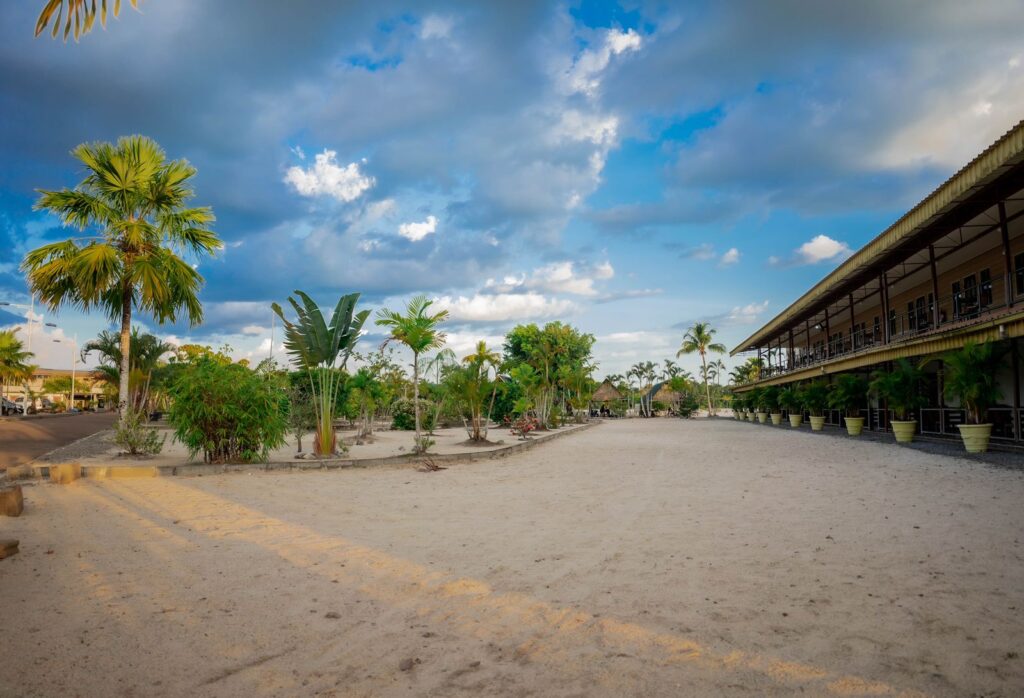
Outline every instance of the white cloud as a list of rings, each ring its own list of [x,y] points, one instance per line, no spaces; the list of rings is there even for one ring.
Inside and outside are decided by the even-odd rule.
[[[719,266],[729,266],[738,263],[740,259],[740,251],[734,247],[726,251],[721,257],[719,261]]]
[[[680,257],[684,259],[694,259],[702,261],[712,260],[716,254],[713,244],[707,243],[701,243],[701,244],[684,250],[680,253]]]
[[[562,316],[572,313],[578,308],[572,301],[549,298],[535,292],[511,294],[476,294],[471,297],[461,296],[443,296],[435,300],[437,305],[448,310],[452,320],[472,322],[492,322],[515,321]]]
[[[796,250],[797,257],[803,264],[813,264],[849,256],[852,252],[847,244],[833,239],[823,234],[820,234],[802,245]]]
[[[753,324],[757,322],[759,316],[766,311],[770,302],[766,300],[761,303],[754,303],[743,306],[734,307],[726,316],[725,320],[728,324],[741,325]]]
[[[444,39],[449,37],[454,23],[451,17],[443,17],[431,14],[424,17],[421,25],[420,34],[421,39],[427,40],[432,39]]]
[[[500,282],[489,278],[484,287],[496,293],[510,293],[527,289],[592,297],[599,294],[594,285],[596,281],[614,278],[614,269],[608,260],[595,266],[578,269],[572,260],[553,263],[534,269],[531,275],[506,276]]]
[[[564,86],[569,93],[582,93],[592,97],[600,90],[601,74],[607,68],[613,56],[639,50],[642,44],[642,37],[633,29],[623,32],[617,29],[610,29],[604,34],[603,41],[596,47],[582,51],[564,77]]]
[[[430,214],[425,221],[404,223],[399,226],[399,234],[404,237],[414,242],[420,241],[428,235],[435,233],[437,228],[437,218]]]
[[[343,167],[337,164],[337,152],[325,149],[322,153],[316,155],[314,165],[307,169],[295,166],[288,169],[284,181],[294,187],[299,194],[310,197],[327,195],[345,203],[353,201],[375,185],[375,179],[363,173],[360,168],[360,163],[353,162]]]
[[[245,326],[241,328],[241,333],[247,335],[254,336],[258,336],[267,333],[269,330],[265,327],[259,325],[251,324]]]

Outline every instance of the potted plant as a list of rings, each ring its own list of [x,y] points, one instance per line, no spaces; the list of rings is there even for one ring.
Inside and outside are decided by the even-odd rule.
[[[776,386],[767,386],[762,397],[766,411],[770,414],[772,424],[776,426],[780,425],[782,420],[782,413],[778,402],[778,398],[780,393],[780,388]]]
[[[749,394],[749,399],[756,418],[760,423],[765,423],[767,416],[764,406],[763,394],[765,389],[763,388],[753,388]]]
[[[828,403],[828,389],[826,385],[820,381],[813,381],[805,385],[801,390],[801,399],[803,407],[809,412],[812,431],[822,431],[824,426],[825,419],[823,413]]]
[[[912,442],[917,422],[913,417],[913,411],[924,405],[926,401],[921,392],[924,380],[924,371],[906,359],[900,359],[895,362],[892,371],[878,370],[873,373],[870,388],[871,393],[885,401],[889,409],[893,411],[895,419],[890,421],[897,443],[908,443]]]
[[[739,395],[734,395],[731,402],[734,418],[741,421],[744,417],[744,411],[745,399]]]
[[[803,417],[802,412],[802,402],[798,386],[794,385],[790,385],[780,391],[778,398],[779,405],[787,410],[789,420],[791,427],[796,428],[801,426]]]
[[[847,431],[850,436],[858,436],[862,433],[864,422],[864,417],[860,415],[860,408],[865,405],[868,391],[867,381],[863,377],[853,374],[843,374],[838,376],[831,388],[828,401],[830,407],[841,411],[844,415]]]
[[[965,448],[968,453],[981,453],[987,451],[993,424],[985,422],[988,408],[1002,397],[998,387],[997,378],[1005,351],[1001,346],[993,343],[979,344],[968,342],[961,349],[945,354],[942,358],[944,365],[944,391],[947,397],[956,397],[966,414],[966,423],[958,425]]]

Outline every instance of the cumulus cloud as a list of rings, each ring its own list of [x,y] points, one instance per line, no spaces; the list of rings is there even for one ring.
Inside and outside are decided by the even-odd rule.
[[[583,50],[569,69],[565,72],[563,85],[568,92],[580,93],[593,97],[598,93],[601,83],[601,77],[613,57],[628,52],[638,51],[642,44],[642,38],[633,28],[624,32],[619,29],[608,29],[597,46]]]
[[[488,278],[484,289],[492,293],[513,293],[518,291],[533,290],[593,297],[599,295],[599,291],[595,288],[595,283],[613,278],[615,272],[610,262],[606,261],[593,266],[578,266],[572,261],[563,261],[542,266],[533,270],[530,275],[506,276],[500,281]]]
[[[767,261],[769,266],[776,267],[787,267],[816,264],[826,262],[836,263],[844,260],[854,252],[845,242],[837,241],[824,234],[820,234],[796,248],[791,255],[786,257],[770,256]]]
[[[743,306],[734,307],[724,318],[726,324],[745,325],[757,323],[759,316],[766,311],[770,302],[766,300],[760,303],[753,303]]]
[[[411,241],[416,242],[422,240],[427,236],[436,232],[438,220],[435,216],[429,215],[425,221],[421,222],[412,222],[404,223],[399,226],[399,235]]]
[[[360,168],[360,163],[353,162],[343,166],[338,165],[336,151],[326,150],[316,155],[314,165],[306,170],[296,165],[288,169],[284,181],[293,186],[298,193],[308,197],[329,196],[346,203],[354,201],[375,184],[375,179],[363,173]]]
[[[714,258],[716,254],[713,244],[707,243],[702,243],[695,246],[685,248],[679,253],[679,257],[683,259],[692,259],[706,261]]]
[[[735,246],[723,253],[719,260],[719,266],[725,267],[733,265],[739,262],[740,258],[740,252]]]
[[[445,39],[450,36],[454,23],[452,17],[444,17],[433,14],[430,14],[423,18],[420,29],[420,38],[425,40],[434,39]]]
[[[562,317],[574,313],[577,309],[577,305],[571,301],[551,298],[535,292],[509,294],[475,294],[471,297],[461,296],[443,296],[436,299],[437,306],[448,310],[453,321],[474,322],[494,322],[533,320],[545,318]]]

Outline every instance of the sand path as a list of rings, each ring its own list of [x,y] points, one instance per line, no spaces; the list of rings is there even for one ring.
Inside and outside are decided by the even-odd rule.
[[[0,584],[7,630],[0,667],[0,695],[158,696],[383,695],[471,696],[716,695],[1017,695],[1024,684],[1024,582],[1024,474],[896,448],[726,421],[635,420],[609,423],[500,461],[475,463],[432,474],[396,469],[87,482],[29,487],[25,516],[0,521],[0,535],[21,538],[23,553],[0,563]]]

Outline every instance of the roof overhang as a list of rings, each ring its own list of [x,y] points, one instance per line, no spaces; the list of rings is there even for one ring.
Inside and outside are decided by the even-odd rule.
[[[731,355],[763,346],[786,328],[807,320],[858,288],[875,279],[884,271],[973,218],[992,205],[1024,187],[1024,121],[1021,121],[1005,135],[979,155],[883,232],[853,255],[765,325],[733,349]]]

